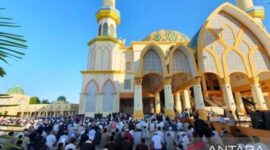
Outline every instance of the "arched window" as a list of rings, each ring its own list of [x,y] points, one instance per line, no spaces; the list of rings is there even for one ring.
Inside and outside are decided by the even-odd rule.
[[[96,99],[97,87],[95,83],[96,82],[92,82],[87,86],[86,91],[87,93],[85,105],[85,112],[96,112]]]
[[[162,67],[161,59],[159,55],[153,50],[148,50],[144,56],[143,71],[144,73],[153,72],[161,73],[163,72]]]
[[[191,71],[189,63],[188,58],[183,52],[184,51],[178,50],[176,51],[175,51],[173,59],[173,71],[176,72],[180,72],[191,73]]]
[[[103,28],[103,36],[108,36],[108,24],[106,23],[104,23]]]
[[[100,23],[99,28],[99,30],[98,35],[101,36],[102,30],[102,25]]]
[[[205,72],[210,72],[217,73],[217,69],[216,64],[214,58],[210,53],[205,50],[203,52],[203,68]]]
[[[113,108],[115,101],[115,97],[114,92],[115,94],[113,83],[110,81],[108,81],[108,83],[107,81],[103,87],[103,93],[104,91],[103,99],[103,103],[102,108],[103,106],[103,112],[113,112]]]
[[[229,52],[227,56],[227,61],[228,69],[229,73],[240,72],[246,73],[246,69],[242,59],[241,58],[236,52],[232,50],[232,51]]]
[[[115,29],[112,23],[110,26],[110,36],[115,37]]]

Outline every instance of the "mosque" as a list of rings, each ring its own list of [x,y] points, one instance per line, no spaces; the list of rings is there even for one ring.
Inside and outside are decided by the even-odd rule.
[[[236,5],[231,4],[226,2],[211,13],[194,37],[190,38],[181,32],[169,30],[162,30],[156,31],[150,34],[142,40],[134,41],[128,46],[125,45],[125,41],[117,38],[117,28],[120,23],[120,12],[115,6],[115,0],[103,0],[103,5],[96,14],[96,18],[98,23],[97,36],[88,43],[89,51],[87,66],[86,70],[81,71],[83,78],[80,97],[79,114],[84,114],[89,117],[99,113],[104,115],[116,112],[126,112],[133,113],[135,118],[142,118],[145,113],[163,113],[169,116],[173,116],[178,112],[185,110],[197,111],[201,118],[205,118],[208,110],[221,115],[227,111],[231,111],[240,116],[247,116],[251,111],[260,110],[270,110],[270,36],[264,26],[263,21],[265,15],[263,7],[254,5],[252,0],[236,0]]]

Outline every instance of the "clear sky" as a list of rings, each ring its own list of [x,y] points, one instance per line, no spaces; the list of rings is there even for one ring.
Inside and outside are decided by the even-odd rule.
[[[51,101],[55,100],[58,96],[63,95],[71,102],[78,103],[82,80],[82,76],[79,71],[86,69],[87,57],[88,53],[87,42],[97,35],[97,25],[95,17],[96,12],[101,6],[103,0],[0,0],[0,8],[7,8],[0,12],[0,16],[8,17],[12,17],[16,23],[23,27],[11,30],[15,33],[24,35],[27,40],[28,49],[24,51],[27,55],[21,60],[16,61],[9,59],[10,64],[6,65],[0,62],[0,65],[4,67],[8,75],[0,79],[0,92],[5,93],[8,88],[18,85],[24,88],[26,95],[38,96],[42,99],[48,99]],[[121,24],[118,29],[118,36],[127,40],[127,42],[141,40],[153,31],[161,29],[170,29],[179,31],[185,34],[191,38],[196,33],[207,17],[216,8],[226,0],[117,0],[117,7],[121,13]],[[266,12],[265,26],[270,29],[270,0],[254,0],[255,5],[264,5]],[[229,0],[227,1],[234,4],[236,0]]]

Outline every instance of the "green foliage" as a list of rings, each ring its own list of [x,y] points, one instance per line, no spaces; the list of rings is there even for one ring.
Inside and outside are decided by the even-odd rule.
[[[22,56],[26,54],[23,53],[18,50],[25,49],[28,47],[25,44],[26,40],[24,40],[24,37],[20,35],[10,33],[2,32],[3,30],[2,29],[4,28],[14,28],[19,27],[19,26],[12,22],[12,18],[1,17],[0,15],[0,25],[1,29],[0,34],[0,61],[5,62],[7,65],[8,63],[8,62],[6,58],[9,58],[22,59]],[[6,73],[2,66],[1,68],[0,66],[0,77],[2,77],[7,74]],[[4,10],[2,9],[4,8],[0,8],[0,11]]]
[[[31,97],[29,103],[30,104],[40,104],[41,103],[38,97]]]
[[[41,104],[50,104],[50,102],[46,99],[45,99],[41,101]]]

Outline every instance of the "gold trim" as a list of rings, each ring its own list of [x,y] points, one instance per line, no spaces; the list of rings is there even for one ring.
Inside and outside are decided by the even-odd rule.
[[[112,37],[108,36],[97,36],[97,37],[88,42],[88,44],[89,46],[93,44],[94,42],[99,41],[110,41],[116,44],[124,45],[123,44],[123,42],[122,41]]]
[[[112,10],[100,10],[96,15],[96,17],[97,21],[98,21],[103,18],[113,18],[111,19],[115,20],[116,24],[119,25],[120,23],[120,19],[121,21],[120,16],[116,11]]]
[[[81,71],[82,74],[133,74],[133,72],[129,72],[118,70],[87,70],[85,71]]]

